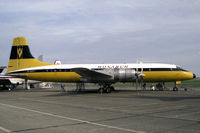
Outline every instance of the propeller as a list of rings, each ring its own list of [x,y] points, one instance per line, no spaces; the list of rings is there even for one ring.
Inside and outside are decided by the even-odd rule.
[[[141,69],[139,73],[138,66],[137,64],[135,75],[136,77],[136,89],[137,91],[139,81],[140,79],[141,87],[142,89],[143,87],[143,78],[145,75],[143,73],[143,69],[142,62],[140,62],[141,66],[140,64],[140,69]]]
[[[136,91],[138,87],[138,78],[139,80],[138,68],[136,68],[136,74],[135,72],[136,80]]]

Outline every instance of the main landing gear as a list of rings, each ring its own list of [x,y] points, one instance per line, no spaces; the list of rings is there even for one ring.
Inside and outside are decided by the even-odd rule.
[[[99,86],[101,87],[98,89],[99,94],[100,93],[111,93],[111,91],[115,91],[115,89],[112,85],[111,87],[111,84],[104,84]]]
[[[83,82],[79,82],[77,83],[76,84],[76,92],[80,92],[85,90],[85,83]]]
[[[155,85],[151,85],[150,88],[150,90],[156,91],[154,90],[162,91],[167,90],[167,87],[166,87],[164,82],[160,83],[159,83]]]

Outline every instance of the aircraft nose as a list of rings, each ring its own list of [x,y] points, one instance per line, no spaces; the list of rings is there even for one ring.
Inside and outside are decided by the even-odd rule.
[[[197,75],[193,74],[193,79],[197,77],[195,76]]]

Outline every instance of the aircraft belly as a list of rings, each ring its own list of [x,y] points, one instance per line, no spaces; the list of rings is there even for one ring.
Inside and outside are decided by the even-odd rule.
[[[33,80],[45,81],[52,82],[79,82],[81,78],[80,75],[79,75],[74,72],[47,72],[43,73],[42,72],[38,73],[28,73],[26,74],[28,79]]]

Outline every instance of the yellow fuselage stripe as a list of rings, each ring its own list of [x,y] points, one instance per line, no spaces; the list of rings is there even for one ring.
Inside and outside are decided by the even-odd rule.
[[[144,79],[144,82],[168,82],[177,81],[188,80],[193,78],[193,73],[189,72],[181,71],[152,71],[146,72],[144,70],[143,74],[145,75],[143,79]],[[33,73],[21,73],[19,74],[26,75],[27,75],[27,79],[33,80],[37,80],[51,82],[78,82],[81,80],[81,76],[78,74],[74,72],[37,72]]]

